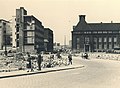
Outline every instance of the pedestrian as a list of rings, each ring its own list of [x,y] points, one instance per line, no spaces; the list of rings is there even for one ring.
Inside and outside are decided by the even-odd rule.
[[[86,52],[84,57],[86,58],[84,59],[88,59],[88,54]]]
[[[27,62],[27,71],[28,73],[31,69],[32,71],[31,66],[32,62],[31,64],[31,58],[29,53],[26,54],[28,55]]]
[[[41,54],[38,54],[37,62],[38,64],[38,70],[42,70],[41,69],[42,58]]]
[[[60,52],[57,52],[57,55],[56,55],[59,60],[61,57]]]
[[[71,64],[72,66],[72,55],[70,53],[68,56],[69,63],[67,64],[70,65]]]

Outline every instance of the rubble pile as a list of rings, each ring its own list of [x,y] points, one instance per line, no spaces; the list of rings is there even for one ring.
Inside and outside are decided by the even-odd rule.
[[[0,56],[0,71],[9,70],[9,71],[14,70],[20,70],[25,69],[26,65],[25,63],[27,62],[21,59],[15,59],[14,57],[10,57]]]
[[[19,70],[23,70],[28,69],[26,67],[28,62],[27,59],[29,58],[27,56],[23,56],[23,55],[18,56],[8,57],[0,55],[0,72],[7,72]],[[41,68],[48,68],[62,66],[67,66],[68,65],[67,60],[68,59],[63,57],[57,58],[55,55],[55,57],[52,55],[43,55],[42,58]],[[35,58],[33,59],[31,59],[32,64],[31,62],[31,64],[33,68],[33,69],[37,69],[38,68],[37,57],[36,55],[32,55],[30,56]]]

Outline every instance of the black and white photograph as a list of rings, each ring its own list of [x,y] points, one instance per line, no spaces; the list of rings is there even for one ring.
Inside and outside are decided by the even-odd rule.
[[[120,88],[120,0],[0,0],[0,61],[0,88]]]

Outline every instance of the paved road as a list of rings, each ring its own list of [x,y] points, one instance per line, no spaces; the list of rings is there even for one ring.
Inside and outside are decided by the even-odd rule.
[[[74,58],[74,63],[86,65],[84,66],[86,67],[82,68],[76,69],[64,71],[56,72],[47,73],[43,74],[39,74],[27,76],[19,77],[4,79],[0,79],[0,88],[120,88],[120,61],[104,60],[90,59],[92,60],[84,60],[76,58]]]

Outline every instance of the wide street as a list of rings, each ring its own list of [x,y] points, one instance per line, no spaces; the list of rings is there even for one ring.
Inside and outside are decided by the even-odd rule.
[[[97,59],[93,59],[87,60],[79,58],[74,57],[73,63],[76,64],[80,64],[86,66],[82,68],[80,68],[69,70],[55,72],[45,73],[31,75],[27,76],[17,77],[10,78],[0,79],[0,88],[120,88],[120,61],[109,60]]]

